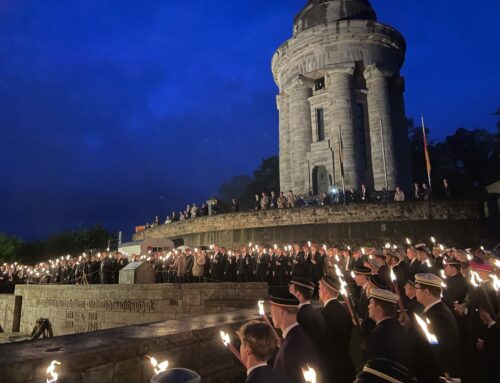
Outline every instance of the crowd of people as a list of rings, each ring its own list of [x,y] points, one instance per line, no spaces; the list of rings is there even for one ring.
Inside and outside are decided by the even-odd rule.
[[[466,382],[493,382],[500,374],[500,329],[497,323],[500,306],[500,260],[497,253],[480,247],[472,249],[445,248],[432,238],[433,245],[421,244],[387,244],[381,248],[359,248],[311,243],[263,246],[251,244],[230,250],[216,245],[206,249],[198,248],[138,255],[105,252],[72,258],[67,256],[31,267],[16,264],[0,266],[2,292],[13,283],[117,283],[119,270],[130,261],[148,261],[155,271],[157,282],[189,283],[204,282],[267,282],[270,287],[270,309],[272,326],[260,321],[248,323],[239,331],[241,359],[248,369],[248,382],[304,382],[302,367],[311,366],[318,375],[318,382],[437,382],[443,379],[459,378]],[[353,337],[358,338],[356,345],[361,349],[364,360],[360,374],[352,354]],[[319,311],[310,303],[318,299],[324,307]]]
[[[271,191],[270,193],[263,192],[254,196],[253,210],[282,209],[313,206],[325,206],[342,203],[381,203],[415,201],[429,201],[434,198],[449,200],[451,196],[451,191],[447,179],[443,179],[437,191],[433,192],[428,184],[415,182],[411,193],[408,197],[398,185],[393,192],[388,190],[374,191],[369,189],[365,184],[361,184],[359,190],[352,188],[344,190],[340,187],[332,187],[329,193],[323,192],[314,196],[312,192],[305,195],[296,195],[291,189],[288,193]],[[237,198],[232,199],[230,206],[227,206],[216,198],[199,206],[195,203],[188,204],[184,210],[177,213],[173,212],[163,221],[157,215],[152,223],[146,223],[145,228],[153,227],[174,222],[192,219],[203,216],[220,214],[220,212],[233,213],[241,211],[240,203]]]

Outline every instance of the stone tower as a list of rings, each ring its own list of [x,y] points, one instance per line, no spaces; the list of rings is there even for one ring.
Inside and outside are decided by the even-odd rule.
[[[291,190],[296,193],[315,193],[328,192],[333,186],[359,189],[362,182],[374,190],[394,190],[397,185],[407,189],[412,181],[408,150],[407,124],[404,102],[404,80],[400,75],[400,69],[404,63],[406,44],[402,35],[392,27],[378,22],[376,14],[368,0],[309,0],[306,6],[295,18],[292,38],[279,47],[272,60],[272,69],[275,81],[279,88],[277,103],[279,111],[280,181],[281,192]]]

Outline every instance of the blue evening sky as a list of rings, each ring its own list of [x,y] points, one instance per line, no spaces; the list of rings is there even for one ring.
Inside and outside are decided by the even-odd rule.
[[[234,175],[251,173],[264,158],[278,153],[278,118],[275,103],[276,88],[270,70],[270,60],[276,48],[291,36],[293,18],[307,0],[105,0],[0,0],[0,161],[2,165],[0,189],[0,230],[27,240],[40,239],[62,230],[102,223],[108,230],[131,232],[134,225],[150,221],[158,213],[161,217],[214,194],[220,184]],[[416,118],[424,114],[433,139],[441,139],[459,127],[495,129],[494,112],[499,105],[500,36],[499,32],[500,4],[498,0],[465,1],[447,0],[371,0],[380,20],[401,30],[408,43],[407,59],[402,71],[407,80],[406,104],[408,116]]]

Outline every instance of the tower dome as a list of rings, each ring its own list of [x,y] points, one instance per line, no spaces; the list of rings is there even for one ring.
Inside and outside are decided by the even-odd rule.
[[[346,20],[371,20],[376,21],[377,17],[375,12],[368,0],[308,0],[308,4],[304,8],[295,18],[294,25],[294,29],[295,33],[300,32],[318,25],[325,24],[332,22]]]

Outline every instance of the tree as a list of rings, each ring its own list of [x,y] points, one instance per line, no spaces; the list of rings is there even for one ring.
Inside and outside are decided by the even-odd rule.
[[[264,192],[268,193],[271,191],[279,192],[279,161],[278,156],[273,156],[264,159],[258,168],[253,173],[253,177],[245,176],[236,176],[227,182],[224,183],[219,189],[219,195],[222,200],[228,202],[233,198],[238,198],[241,207],[251,208],[253,205],[254,195]]]
[[[5,263],[3,262],[11,263],[20,260],[19,253],[22,244],[21,240],[16,237],[10,236],[0,232],[0,262]]]

